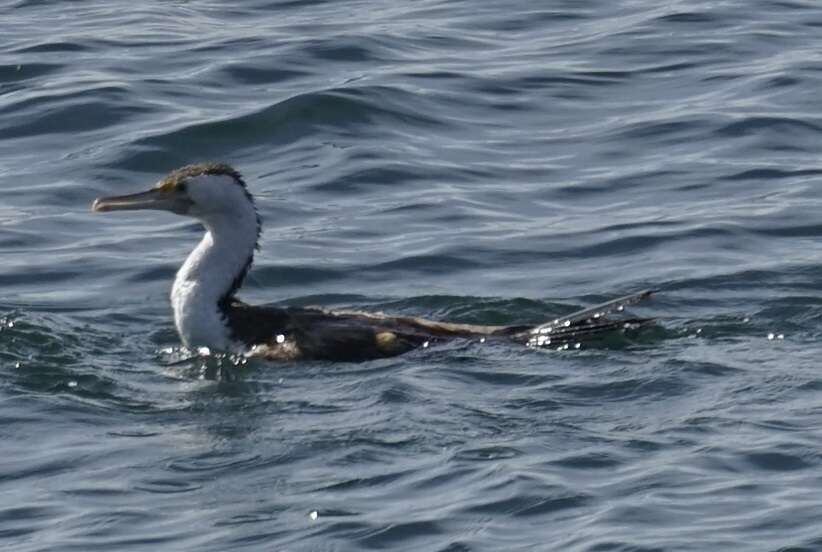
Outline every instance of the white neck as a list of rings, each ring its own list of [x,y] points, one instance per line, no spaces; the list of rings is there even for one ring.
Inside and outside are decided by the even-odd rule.
[[[171,292],[171,300],[176,328],[185,346],[189,348],[207,347],[218,351],[236,351],[243,347],[233,340],[218,304],[226,295],[252,258],[257,238],[257,219],[252,207],[250,214],[238,216],[217,215],[202,221],[207,231],[203,238],[178,271]]]

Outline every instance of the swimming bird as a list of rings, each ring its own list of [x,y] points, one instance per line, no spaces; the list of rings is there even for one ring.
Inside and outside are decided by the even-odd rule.
[[[601,334],[639,326],[649,320],[636,318],[608,319],[605,314],[646,298],[651,292],[642,291],[538,325],[492,326],[444,322],[408,316],[393,316],[375,312],[267,305],[249,305],[239,300],[236,295],[251,266],[261,233],[261,220],[252,197],[241,174],[225,163],[198,163],[172,171],[148,191],[127,195],[97,198],[91,208],[98,212],[151,209],[163,210],[197,219],[204,226],[205,234],[177,272],[170,295],[176,329],[186,348],[246,354],[281,360],[316,359],[346,361],[358,361],[393,356],[438,342],[455,338],[507,339],[533,347],[564,347]]]

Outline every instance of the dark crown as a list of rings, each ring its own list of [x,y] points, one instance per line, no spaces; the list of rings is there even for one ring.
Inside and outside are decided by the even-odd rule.
[[[173,171],[163,178],[159,185],[175,186],[191,178],[203,175],[224,175],[229,176],[238,184],[246,188],[246,185],[241,174],[228,164],[220,162],[204,162],[188,165]]]

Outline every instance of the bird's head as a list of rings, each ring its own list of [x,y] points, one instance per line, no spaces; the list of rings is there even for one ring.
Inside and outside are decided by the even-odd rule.
[[[91,209],[100,212],[123,210],[140,210],[145,209],[166,210],[177,214],[190,216],[207,222],[211,219],[224,216],[233,217],[254,213],[256,218],[253,200],[241,175],[229,165],[222,163],[200,163],[183,167],[170,173],[162,179],[152,188],[143,192],[120,196],[103,197],[95,200]]]

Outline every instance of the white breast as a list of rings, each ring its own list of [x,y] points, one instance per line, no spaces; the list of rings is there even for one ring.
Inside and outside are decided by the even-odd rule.
[[[201,347],[224,351],[234,349],[228,330],[215,301],[204,292],[201,285],[193,281],[178,278],[173,285],[171,295],[171,302],[174,313],[175,326],[185,346],[190,349],[195,349]]]
[[[215,237],[209,230],[195,249],[191,253],[177,273],[171,292],[171,302],[174,313],[175,326],[184,344],[189,348],[207,347],[219,351],[242,351],[244,347],[232,340],[228,324],[218,306],[220,301],[231,287],[233,281],[242,270],[253,251],[253,246],[237,247],[237,240]]]

